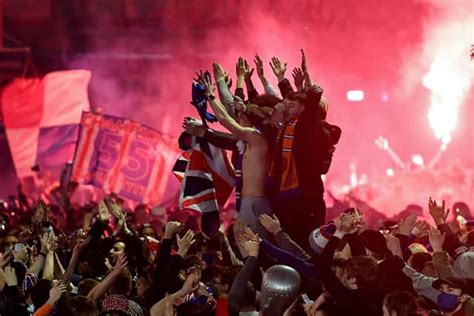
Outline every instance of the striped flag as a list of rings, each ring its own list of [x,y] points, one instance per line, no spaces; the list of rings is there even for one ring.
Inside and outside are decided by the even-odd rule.
[[[72,174],[72,179],[80,183],[90,184],[102,188],[107,192],[114,192],[123,197],[131,199],[141,203],[156,203],[160,202],[164,194],[172,164],[178,154],[173,139],[154,130],[127,119],[88,112],[84,112],[82,117],[80,134],[75,156]]]
[[[192,209],[203,213],[207,213],[220,210],[228,199],[233,189],[235,183],[233,166],[232,167],[225,151],[204,141],[205,140],[193,138],[193,145],[192,149],[186,152],[176,161],[173,172],[182,183],[179,199],[179,207],[186,209]]]
[[[92,72],[85,70],[68,70],[49,73],[42,78],[17,78],[2,89],[1,100],[1,109],[4,117],[5,129],[17,176],[21,178],[32,175],[31,167],[36,164],[45,167],[59,166],[73,159],[75,148],[77,141],[82,112],[90,109],[87,91]]]

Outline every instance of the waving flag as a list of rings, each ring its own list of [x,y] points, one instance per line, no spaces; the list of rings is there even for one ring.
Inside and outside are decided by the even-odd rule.
[[[193,145],[192,149],[179,158],[176,163],[173,172],[182,183],[179,200],[180,208],[193,209],[203,213],[218,211],[222,208],[233,190],[234,184],[234,171],[224,150],[210,144],[201,139],[193,137]]]
[[[1,103],[6,133],[10,149],[15,166],[17,176],[22,177],[30,175],[32,166],[38,164],[43,167],[59,165],[72,160],[77,140],[82,111],[90,111],[87,88],[91,77],[91,72],[86,70],[69,70],[49,73],[41,79],[37,78],[19,78],[12,81],[2,90]]]
[[[158,203],[162,198],[165,190],[172,164],[178,154],[173,139],[154,130],[127,119],[94,113],[86,112],[82,115],[80,135],[74,160],[72,179],[81,183],[90,184],[102,188],[107,192],[113,192],[130,199],[143,203]]]

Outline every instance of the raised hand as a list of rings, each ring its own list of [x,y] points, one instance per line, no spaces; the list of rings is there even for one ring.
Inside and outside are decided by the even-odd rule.
[[[274,213],[271,218],[268,214],[262,214],[259,218],[259,220],[262,225],[268,232],[274,235],[281,231],[281,227],[279,219],[278,219]]]
[[[117,258],[115,264],[111,273],[117,275],[121,274],[127,265],[128,264],[127,259],[125,253],[122,253],[117,256]]]
[[[336,229],[334,236],[338,237],[342,237],[347,234],[351,234],[359,230],[361,226],[361,221],[358,215],[354,213],[342,213],[337,217],[335,221]]]
[[[177,240],[178,250],[177,254],[184,258],[186,255],[189,249],[195,242],[194,236],[194,232],[192,230],[188,230],[182,238],[178,235],[177,236]]]
[[[295,86],[296,86],[298,91],[302,91],[303,90],[304,74],[301,68],[294,68],[292,74],[294,80]]]
[[[80,239],[78,240],[73,248],[73,255],[77,256],[81,255],[80,254],[87,246],[92,239],[92,236],[87,236],[84,240]]]
[[[403,259],[403,256],[400,243],[400,240],[396,237],[388,233],[384,233],[384,236],[386,240],[387,247],[391,252],[394,255],[398,256]]]
[[[14,268],[7,266],[8,267],[0,268],[0,278],[9,286],[14,286],[18,285],[18,282],[16,274]]]
[[[60,282],[56,282],[49,292],[49,298],[47,302],[48,303],[51,305],[54,305],[61,297],[66,291],[67,290],[66,285],[59,281]]]
[[[170,239],[181,229],[182,225],[180,222],[176,221],[168,221],[165,226],[165,232],[163,238],[166,239]]]
[[[416,221],[414,226],[412,230],[412,234],[418,238],[422,238],[422,237],[427,235],[430,228],[430,226],[427,222],[422,220],[417,220],[419,221]]]
[[[214,78],[216,82],[222,80],[226,80],[226,76],[227,78],[228,76],[226,72],[223,68],[218,62],[214,62],[213,64],[213,68]],[[202,69],[201,72],[202,74]]]
[[[445,204],[445,201],[443,200],[441,205],[438,205],[437,202],[430,197],[428,205],[430,214],[437,226],[441,225],[441,224],[445,223],[446,220],[449,214],[450,209],[446,210]]]
[[[242,245],[243,247],[249,256],[256,257],[258,256],[259,250],[259,243],[253,240],[248,240],[244,242],[243,243]]]
[[[41,252],[48,253],[54,252],[56,247],[56,238],[54,234],[55,233],[44,233],[40,238],[41,248]]]
[[[429,241],[433,249],[433,252],[442,252],[443,250],[443,245],[446,237],[444,233],[443,235],[438,229],[434,228],[431,227],[428,233],[429,239]]]
[[[13,257],[12,250],[10,250],[2,254],[0,254],[0,268],[2,268],[8,264]]]
[[[241,57],[240,56],[236,65],[236,69],[237,77],[240,78],[244,78],[248,79],[251,78],[252,75],[254,70],[253,68],[250,70],[248,63],[244,58]]]
[[[279,82],[283,80],[284,80],[284,76],[287,68],[287,63],[283,63],[275,56],[271,58],[270,65],[274,73],[277,77]]]
[[[195,270],[189,274],[184,283],[182,287],[181,291],[183,296],[193,292],[197,290],[199,286],[199,276],[196,270]]]
[[[126,217],[124,213],[122,211],[121,207],[117,204],[115,200],[109,197],[104,199],[105,204],[110,212],[116,217],[119,222],[119,223],[123,224],[125,221]]]
[[[205,90],[204,94],[209,97],[209,96],[214,95],[215,87],[215,86],[212,82],[210,74],[207,70],[201,77],[198,82],[204,86],[206,90]]]
[[[194,118],[186,117],[183,121],[182,127],[185,131],[187,133],[194,136],[199,137],[204,137],[204,135],[207,129],[203,126],[202,122],[195,119]]]
[[[305,87],[309,88],[312,86],[312,82],[310,77],[308,68],[307,64],[307,60],[303,49],[301,49],[302,59],[301,66],[304,76]]]
[[[204,77],[204,73],[202,69],[199,69],[201,70],[195,72],[196,77],[192,79],[194,80],[193,81],[198,83],[201,82],[202,78]]]
[[[410,235],[414,227],[416,222],[417,216],[413,214],[410,214],[405,218],[401,220],[398,229],[398,233],[406,236]]]
[[[257,74],[261,80],[264,76],[264,70],[263,63],[259,55],[257,53],[255,56],[254,62],[256,67],[257,73]]]
[[[111,217],[111,215],[104,200],[105,199],[101,200],[98,206],[98,211],[99,217],[101,221],[108,221]]]

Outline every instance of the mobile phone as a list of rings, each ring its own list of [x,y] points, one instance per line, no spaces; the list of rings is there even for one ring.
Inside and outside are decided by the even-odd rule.
[[[15,244],[14,251],[17,252],[21,251],[24,247],[24,245],[20,243],[16,243],[18,244]]]
[[[313,302],[313,301],[309,299],[308,295],[306,293],[302,293],[304,294],[301,294],[301,298],[302,298],[305,304],[312,304]]]

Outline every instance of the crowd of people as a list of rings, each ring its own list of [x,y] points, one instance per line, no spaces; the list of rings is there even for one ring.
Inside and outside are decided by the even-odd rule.
[[[328,172],[336,145],[341,137],[341,128],[327,122],[328,100],[323,97],[323,89],[312,82],[303,50],[301,68],[295,68],[292,74],[297,91],[285,77],[287,64],[274,57],[269,63],[279,82],[280,94],[268,83],[260,56],[255,57],[256,72],[264,87],[264,93],[259,95],[252,82],[253,70],[245,59],[238,58],[235,94],[231,93],[229,75],[218,62],[213,64],[214,85],[209,72],[200,72],[192,85],[202,92],[201,101],[192,100],[198,108],[210,103],[217,121],[230,131],[230,135],[210,129],[205,119],[213,119],[200,110],[202,121],[186,117],[179,146],[189,150],[188,136],[232,152],[236,178],[236,211],[233,220],[202,233],[195,213],[177,209],[155,215],[148,205],[138,205],[132,210],[115,194],[80,205],[70,202],[78,184],[68,183],[33,203],[19,188],[17,196],[0,205],[1,256],[0,261],[0,315],[243,315],[266,316],[289,315],[364,315],[404,316],[427,315],[474,316],[474,232],[469,212],[465,213],[465,221],[458,221],[446,208],[445,203],[427,198],[427,209],[432,219],[427,221],[408,211],[390,220],[375,223],[359,208],[351,206],[327,220],[322,176]]]

